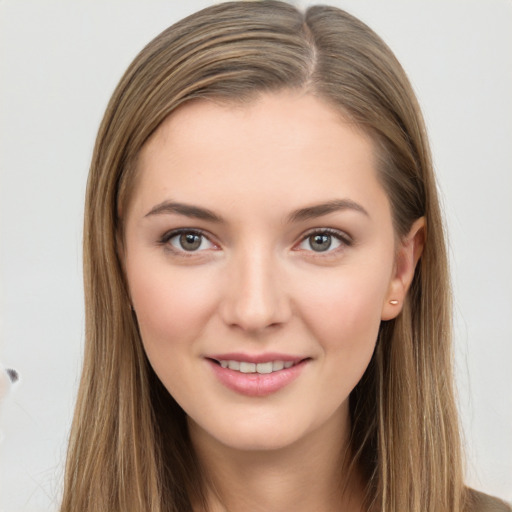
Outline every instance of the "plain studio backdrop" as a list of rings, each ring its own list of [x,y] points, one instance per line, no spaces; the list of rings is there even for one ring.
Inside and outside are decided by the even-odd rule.
[[[0,358],[4,365],[18,369],[23,379],[1,411],[4,438],[0,447],[0,510],[7,512],[56,511],[60,493],[66,445],[79,374],[84,339],[81,270],[81,228],[85,184],[96,131],[109,98],[122,73],[138,51],[163,29],[187,14],[213,3],[209,1],[77,1],[5,0],[0,3],[0,288]],[[328,1],[360,17],[381,35],[396,53],[410,77],[426,116],[448,227],[455,299],[457,387],[464,430],[469,483],[477,488],[512,501],[512,5],[509,0],[472,1]]]

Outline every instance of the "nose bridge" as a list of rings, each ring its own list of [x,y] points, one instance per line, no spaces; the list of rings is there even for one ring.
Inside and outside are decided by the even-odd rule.
[[[225,321],[231,325],[236,325],[246,331],[259,331],[271,326],[278,325],[286,320],[288,309],[279,271],[279,263],[274,251],[262,244],[258,244],[253,242],[242,247],[233,255],[229,277],[230,281],[226,291],[225,302]]]

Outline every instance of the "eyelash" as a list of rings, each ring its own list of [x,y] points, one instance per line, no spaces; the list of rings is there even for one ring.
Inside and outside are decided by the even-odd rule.
[[[295,245],[293,250],[299,251],[296,247],[301,245],[313,237],[319,235],[326,235],[337,240],[340,244],[340,246],[330,250],[330,246],[324,251],[305,250],[311,252],[314,257],[324,257],[337,252],[345,247],[349,247],[353,245],[353,241],[351,237],[344,232],[331,228],[317,228],[306,233],[301,239],[299,243]],[[217,245],[211,241],[210,236],[201,230],[192,228],[179,228],[166,233],[159,239],[159,245],[165,246],[166,250],[183,257],[192,257],[201,252],[196,250],[188,251],[185,249],[178,249],[169,242],[174,238],[184,234],[188,234],[195,235],[207,240],[210,244]]]
[[[330,228],[316,228],[306,233],[302,238],[298,245],[300,246],[308,240],[317,235],[326,235],[337,240],[340,244],[339,247],[332,249],[328,248],[324,251],[307,250],[315,257],[325,257],[337,253],[345,248],[353,245],[353,241],[351,237],[345,233],[336,229]]]
[[[165,249],[179,256],[186,257],[192,257],[203,251],[188,251],[184,249],[178,249],[170,243],[172,239],[181,235],[188,234],[195,235],[207,240],[212,244],[216,245],[210,238],[206,233],[201,230],[192,228],[182,228],[178,229],[172,230],[163,235],[159,240],[159,244],[165,247]]]

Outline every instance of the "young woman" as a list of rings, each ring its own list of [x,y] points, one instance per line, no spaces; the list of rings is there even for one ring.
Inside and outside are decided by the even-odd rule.
[[[389,48],[364,24],[339,9],[313,6],[304,13],[282,2],[264,1],[223,3],[193,15],[164,31],[139,54],[118,85],[100,127],[89,178],[85,217],[86,354],[69,451],[62,511],[386,511],[421,511],[506,510],[506,506],[465,489],[451,367],[450,302],[445,243],[429,150],[421,114],[408,80]]]

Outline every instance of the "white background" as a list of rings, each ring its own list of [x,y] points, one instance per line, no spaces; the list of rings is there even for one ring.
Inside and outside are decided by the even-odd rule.
[[[0,511],[56,511],[66,443],[79,372],[83,338],[83,315],[81,273],[81,218],[85,182],[96,130],[109,97],[126,66],[147,41],[179,18],[213,2],[209,1],[49,1],[5,0],[0,3],[0,351],[2,363],[19,369],[23,380],[4,406],[2,428],[6,437],[0,446]],[[510,0],[380,1],[329,1],[361,17],[388,42],[409,74],[424,110],[431,139],[449,230],[456,308],[456,346],[458,387],[468,458],[468,482],[480,489],[512,501],[512,27],[512,4]]]

